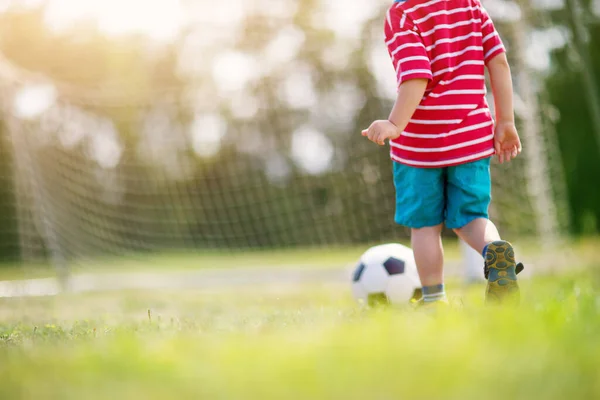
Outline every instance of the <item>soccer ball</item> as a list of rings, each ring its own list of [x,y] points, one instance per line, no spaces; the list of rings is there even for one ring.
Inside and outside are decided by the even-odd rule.
[[[370,248],[362,255],[354,271],[352,278],[352,292],[355,299],[361,304],[373,307],[382,304],[407,304],[414,298],[419,296],[421,285],[416,266],[413,251],[409,248],[400,244],[386,244]]]

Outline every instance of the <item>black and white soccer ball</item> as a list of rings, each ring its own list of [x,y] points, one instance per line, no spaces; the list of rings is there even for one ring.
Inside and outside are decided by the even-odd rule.
[[[354,271],[352,278],[352,292],[355,299],[362,305],[374,306],[382,304],[389,304],[396,305],[407,304],[419,293],[421,286],[412,249],[400,244],[385,244],[370,248],[362,255]]]

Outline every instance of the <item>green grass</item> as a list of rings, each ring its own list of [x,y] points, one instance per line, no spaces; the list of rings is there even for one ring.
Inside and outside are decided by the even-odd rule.
[[[257,268],[281,268],[292,267],[315,268],[338,268],[353,264],[358,260],[360,256],[370,245],[358,245],[321,248],[310,248],[263,250],[234,250],[230,251],[216,250],[210,250],[194,252],[177,252],[137,254],[115,258],[99,258],[92,261],[88,260],[73,263],[70,267],[75,274],[84,272],[107,273],[121,272],[152,271],[165,272],[210,269]],[[0,280],[13,280],[52,277],[56,275],[55,269],[49,265],[40,264],[24,265],[7,264],[0,266]],[[458,247],[455,241],[448,241],[447,250],[448,259],[455,259],[460,257]]]
[[[155,271],[164,272],[209,269],[256,268],[276,268],[298,266],[309,268],[337,268],[356,261],[368,246],[351,246],[347,247],[296,249],[228,251],[209,250],[201,252],[179,252],[136,254],[114,258],[102,258],[71,263],[71,267],[74,274],[88,272],[103,273],[149,271]],[[56,275],[56,271],[52,266],[43,264],[24,265],[8,264],[0,266],[0,280],[13,280],[52,277]]]
[[[137,254],[115,258],[99,258],[92,261],[88,260],[74,262],[69,266],[73,274],[92,272],[103,273],[148,271],[157,272],[188,271],[207,269],[261,268],[281,268],[296,267],[326,269],[346,267],[354,264],[360,256],[370,245],[362,245],[319,248],[283,249],[269,250],[242,250],[232,251],[212,250],[193,252],[180,252]],[[52,266],[43,264],[18,265],[13,264],[0,265],[0,280],[13,280],[54,277],[57,273]],[[591,237],[567,242],[558,252],[563,254],[576,254],[580,264],[586,264],[587,260],[594,259],[596,250],[600,244],[600,238]],[[536,259],[540,251],[540,245],[527,240],[518,240],[516,244],[518,253]],[[446,238],[444,244],[446,260],[450,262],[460,260],[462,256],[457,240]]]
[[[259,287],[215,290],[211,292],[171,291],[103,293],[35,299],[0,299],[0,399],[417,399],[587,399],[600,397],[600,294],[600,273],[593,267],[575,275],[539,277],[522,282],[524,302],[518,310],[485,308],[482,304],[483,286],[464,288],[455,283],[448,286],[454,308],[435,317],[404,309],[360,310],[353,303],[347,285],[330,284],[303,286]]]

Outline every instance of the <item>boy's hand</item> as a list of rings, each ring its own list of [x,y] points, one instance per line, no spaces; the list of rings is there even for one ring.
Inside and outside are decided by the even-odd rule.
[[[517,157],[517,155],[521,153],[522,148],[519,136],[516,128],[514,122],[506,122],[504,123],[500,122],[495,126],[494,146],[500,163],[508,162],[512,159]]]
[[[395,139],[399,137],[401,132],[398,129],[393,123],[388,120],[377,120],[372,123],[368,129],[362,131],[362,135],[366,137],[373,142],[380,145],[384,145],[386,139]]]

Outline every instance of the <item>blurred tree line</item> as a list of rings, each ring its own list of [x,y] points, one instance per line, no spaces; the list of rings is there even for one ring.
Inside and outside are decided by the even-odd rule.
[[[600,227],[600,185],[593,182],[600,177],[600,127],[594,124],[594,118],[598,121],[600,109],[594,109],[586,90],[594,92],[596,99],[600,97],[600,17],[600,6],[596,5],[596,11],[593,13],[594,1],[582,1],[582,9],[579,13],[572,11],[565,13],[557,13],[552,17],[569,27],[571,41],[552,52],[552,71],[545,81],[552,104],[556,106],[560,114],[556,127],[560,146],[561,161],[565,169],[568,188],[568,198],[572,216],[572,231],[577,234],[598,234]],[[577,44],[573,43],[574,32],[577,24],[585,35],[582,49],[584,57],[577,53]],[[589,84],[584,77],[584,68],[595,77],[595,87],[585,87]],[[570,1],[571,6],[577,5]]]
[[[298,2],[287,15],[252,12],[244,18],[234,37],[219,38],[215,31],[201,26],[185,28],[174,42],[156,44],[140,34],[109,38],[87,20],[62,31],[53,31],[44,24],[44,6],[4,11],[0,16],[0,54],[24,71],[40,73],[55,83],[57,95],[53,109],[62,110],[58,121],[23,121],[24,132],[38,132],[39,136],[17,145],[5,122],[0,139],[0,248],[1,257],[18,258],[23,246],[35,247],[32,240],[23,239],[26,230],[40,230],[39,223],[17,225],[17,215],[28,202],[42,201],[50,220],[50,235],[67,258],[95,252],[106,254],[165,248],[197,247],[232,248],[369,242],[406,234],[393,223],[394,198],[388,154],[360,139],[358,132],[376,118],[386,117],[393,101],[373,72],[373,61],[388,63],[381,35],[384,7],[364,20],[357,31],[342,37],[326,24],[316,24],[324,4],[316,0]],[[599,154],[583,89],[578,59],[569,41],[552,52],[552,68],[544,77],[551,101],[561,115],[557,123],[561,159],[567,182],[572,231],[576,234],[597,234],[600,217],[600,187],[592,180],[600,175]],[[225,48],[230,50],[229,63],[247,63],[250,77],[238,85],[244,90],[222,88],[215,80],[214,61]],[[586,21],[586,43],[595,75],[600,76],[600,19],[596,16]],[[14,179],[29,161],[37,174],[34,200],[21,196]],[[282,52],[294,42],[275,49],[268,48],[281,31],[298,38],[295,52],[286,58]],[[321,144],[307,164],[297,160],[293,149],[310,145],[306,138]],[[195,124],[213,127],[214,137],[196,138],[187,131]],[[94,156],[90,142],[100,152],[113,142],[116,162]],[[555,23],[570,26],[561,12],[550,15]],[[37,147],[32,157],[23,159],[24,145]],[[74,127],[64,125],[77,120],[85,121]],[[592,15],[592,2],[587,2],[588,16]],[[107,141],[97,140],[104,131]],[[117,140],[108,133],[118,132]]]

